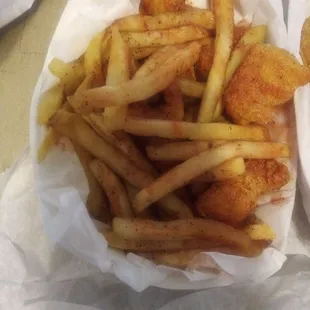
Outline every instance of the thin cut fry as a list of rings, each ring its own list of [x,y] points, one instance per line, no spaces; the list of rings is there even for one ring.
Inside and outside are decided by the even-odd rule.
[[[66,112],[67,111],[58,111],[50,120],[50,126],[63,135],[70,138],[78,143],[87,150],[95,157],[103,161],[115,172],[127,181],[138,188],[142,188],[147,184],[151,184],[154,180],[153,176],[144,172],[137,167],[119,151],[108,143],[95,133],[79,115]],[[185,218],[192,217],[192,214],[189,208],[181,201],[171,194],[160,201],[160,203],[168,212],[175,213],[181,218]]]
[[[172,54],[168,60],[147,76],[141,79],[134,79],[116,86],[106,86],[85,91],[81,96],[80,104],[76,107],[80,113],[88,113],[92,111],[102,111],[103,108],[110,106],[123,105],[144,100],[167,88],[175,79],[178,74],[180,74],[190,68],[197,60],[200,48],[200,44],[196,42],[192,42],[192,43]]]
[[[252,240],[261,241],[266,241],[270,242],[275,239],[276,236],[273,230],[270,226],[265,223],[261,221],[260,223],[250,224],[243,228],[243,231],[248,234],[248,235]]]
[[[154,146],[150,145],[146,147],[146,151],[148,156],[151,160],[163,161],[183,161],[188,159],[210,148],[209,142],[205,141],[193,141],[187,142],[175,142],[162,145]]]
[[[57,58],[53,58],[49,64],[48,68],[52,74],[59,78],[61,83],[64,84],[65,92],[67,96],[73,94],[85,78],[85,72],[83,63],[79,60],[70,63],[66,63]]]
[[[84,149],[79,145],[73,141],[73,146],[82,166],[89,185],[89,192],[87,200],[87,208],[91,216],[100,221],[107,223],[111,223],[112,218],[110,212],[107,199],[100,185],[94,176],[90,169],[89,165],[94,158],[89,152]]]
[[[119,236],[115,233],[111,231],[105,231],[101,232],[107,241],[110,247],[124,250],[129,251],[155,252],[158,251],[171,251],[182,250],[197,249],[208,250],[215,247],[216,243],[205,240],[158,240],[134,240],[123,238]]]
[[[233,27],[234,23],[233,18],[233,5],[232,0],[214,0],[214,4],[216,24],[215,54],[213,65],[211,69],[203,97],[199,114],[198,119],[199,122],[211,122],[213,119],[217,104],[220,98],[225,76],[226,68],[230,55],[233,42]]]
[[[44,139],[41,143],[38,149],[37,154],[37,159],[40,164],[46,157],[51,148],[54,146],[57,140],[58,135],[57,134],[52,128],[49,128],[45,135]]]
[[[124,32],[136,32],[147,31],[148,29],[146,22],[148,17],[150,16],[144,16],[140,14],[138,14],[134,15],[126,16],[114,22],[119,27],[119,31]]]
[[[161,30],[188,25],[197,25],[203,27],[207,29],[214,29],[215,27],[214,14],[209,10],[202,9],[194,11],[172,12],[168,12],[157,15],[146,19],[145,21],[149,30]]]
[[[310,17],[308,17],[304,22],[302,29],[301,35],[300,48],[300,52],[304,65],[309,66],[310,64]]]
[[[94,176],[105,191],[110,202],[111,213],[115,216],[125,218],[129,218],[133,217],[133,212],[131,209],[126,190],[125,190],[124,186],[118,177],[104,163],[98,160],[93,160],[90,164],[90,169]]]
[[[195,40],[198,40],[209,36],[209,31],[199,26],[190,25],[164,30],[158,30],[142,32],[130,32],[122,33],[124,40],[131,48],[144,47],[156,47],[166,45],[171,45],[180,44]]]
[[[86,76],[92,76],[93,78],[94,86],[101,86],[104,84],[104,80],[102,68],[103,65],[102,60],[102,42],[103,38],[105,35],[105,31],[104,31],[95,35],[90,42],[85,53],[84,58],[84,62],[85,72]]]
[[[245,126],[229,124],[216,123],[202,124],[183,122],[160,120],[150,120],[130,118],[128,117],[125,124],[124,129],[127,132],[139,136],[155,136],[165,138],[174,139],[178,138],[182,139],[199,140],[233,140],[266,141],[268,138],[268,134],[265,128],[261,126]]]
[[[185,0],[141,0],[139,8],[140,13],[143,14],[156,15],[161,13],[182,11],[186,9],[186,7]]]
[[[168,172],[160,177],[153,183],[149,186],[143,189],[136,197],[135,202],[134,209],[138,211],[142,211],[150,205],[171,192],[189,183],[189,182],[203,173],[221,164],[226,161],[236,157],[250,158],[255,159],[269,159],[281,157],[290,157],[290,151],[288,145],[279,143],[255,142],[243,142],[236,142],[228,143],[213,149],[201,153],[172,169]]]
[[[101,48],[102,58],[102,64],[104,65],[109,60],[111,47],[112,33],[107,29],[105,32],[105,34],[102,40]]]
[[[205,85],[206,84],[195,81],[186,79],[180,79],[179,81],[181,90],[184,96],[185,95],[191,97],[198,98],[202,98],[205,86]]]
[[[62,106],[64,98],[64,90],[63,85],[59,84],[52,88],[47,91],[43,96],[41,101],[38,107],[37,121],[39,125],[43,125],[47,123],[50,117]]]
[[[158,48],[156,47],[140,47],[136,48],[133,48],[131,49],[132,57],[137,60],[139,60],[147,57],[154,53]]]
[[[116,26],[112,26],[112,37],[110,57],[109,61],[106,84],[111,86],[120,84],[130,79],[130,53],[129,49],[123,40]],[[122,129],[126,118],[127,112],[127,106],[123,106],[119,107],[109,107],[105,109],[104,114],[104,121],[106,126],[108,130],[113,131]]]
[[[223,163],[220,165],[201,175],[193,180],[192,183],[208,183],[217,181],[221,181],[233,178],[240,175],[244,174],[245,170],[245,163],[242,157],[237,157]]]
[[[182,240],[190,240],[194,239],[207,240],[221,246],[232,246],[240,249],[249,250],[252,244],[251,239],[243,232],[235,229],[223,223],[207,219],[198,219],[176,220],[167,222],[163,222],[140,219],[128,219],[114,218],[112,224],[113,231],[119,236],[131,240]]]

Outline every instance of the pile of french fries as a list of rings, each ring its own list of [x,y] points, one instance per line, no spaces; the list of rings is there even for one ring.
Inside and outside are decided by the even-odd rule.
[[[268,159],[291,156],[287,145],[271,142],[267,130],[261,126],[244,126],[233,124],[223,116],[222,99],[223,90],[252,46],[265,40],[267,29],[265,25],[253,27],[246,22],[234,25],[232,0],[214,0],[212,10],[189,7],[181,0],[141,0],[141,14],[126,17],[115,21],[111,26],[94,36],[84,54],[73,62],[65,63],[59,59],[53,59],[49,65],[50,72],[59,79],[59,83],[44,94],[37,113],[38,124],[46,126],[47,133],[38,151],[38,161],[42,162],[51,148],[64,136],[70,139],[84,169],[90,188],[87,205],[90,214],[93,218],[112,225],[110,230],[101,232],[111,248],[136,253],[157,263],[183,268],[199,252],[211,251],[248,257],[258,256],[274,237],[270,227],[257,219],[246,223],[244,227],[234,228],[224,223],[201,217],[195,208],[195,199],[210,183],[230,179],[243,174],[245,170],[244,159]],[[211,59],[211,63],[205,63],[203,57]],[[207,77],[198,73],[207,71]]]

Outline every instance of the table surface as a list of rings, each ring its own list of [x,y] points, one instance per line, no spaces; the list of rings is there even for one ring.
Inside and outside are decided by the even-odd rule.
[[[59,0],[55,1],[45,0],[39,0],[32,10],[16,21],[1,30],[0,35],[0,144],[0,173],[10,166],[18,157],[28,144],[29,110],[32,94],[37,80],[42,67],[49,43],[67,0]]]

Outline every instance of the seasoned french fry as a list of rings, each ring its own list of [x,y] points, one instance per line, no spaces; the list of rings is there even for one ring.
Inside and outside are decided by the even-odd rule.
[[[123,40],[116,25],[114,26],[112,28],[112,35],[111,50],[108,69],[107,76],[106,84],[111,86],[120,84],[130,79],[130,52],[128,47]],[[127,113],[127,106],[123,106],[119,107],[107,107],[104,112],[104,122],[108,130],[112,131],[119,130],[123,128]]]
[[[102,60],[102,42],[103,38],[105,35],[105,31],[104,31],[95,35],[90,42],[86,50],[84,57],[84,62],[85,72],[86,76],[92,76],[94,85],[98,87],[103,85],[104,84],[104,80],[102,68],[103,65]]]
[[[195,249],[208,250],[214,248],[217,244],[213,242],[206,240],[155,240],[134,240],[123,238],[119,236],[115,233],[111,231],[104,231],[101,232],[107,241],[110,247],[124,250],[129,251],[155,252],[160,251],[169,251],[184,250]]]
[[[243,158],[239,157],[238,157],[231,159],[205,173],[196,178],[191,182],[196,183],[210,183],[210,182],[226,180],[244,174],[245,170],[245,164]]]
[[[216,32],[214,61],[211,69],[203,97],[199,114],[198,119],[199,122],[211,122],[213,119],[217,104],[220,98],[225,76],[226,68],[230,55],[233,42],[233,5],[232,0],[214,0],[214,4],[216,24]]]
[[[43,125],[47,123],[50,117],[62,106],[64,98],[64,90],[63,85],[59,84],[50,89],[45,93],[44,94],[38,107],[37,121],[39,125]]]
[[[131,240],[151,240],[155,241],[162,240],[190,240],[195,239],[206,240],[213,242],[219,246],[230,246],[245,250],[249,250],[252,244],[251,239],[242,231],[235,229],[230,226],[223,223],[207,219],[197,219],[177,220],[165,222],[141,219],[130,219],[114,218],[112,224],[113,231],[119,236]]]
[[[166,12],[173,12],[185,10],[186,8],[185,0],[141,0],[139,9],[141,14],[157,15],[158,14]]]
[[[153,183],[149,186],[145,188],[136,196],[134,209],[138,211],[142,211],[150,205],[173,191],[188,184],[189,182],[203,173],[233,158],[238,157],[257,159],[269,159],[281,157],[290,157],[290,152],[289,147],[285,144],[278,143],[256,142],[236,142],[228,143],[210,150],[205,151],[191,158],[185,162],[180,164],[165,174],[160,177]]]
[[[202,98],[205,86],[205,84],[196,81],[185,79],[180,79],[179,81],[181,90],[184,95],[191,97],[198,98]]]
[[[268,134],[265,128],[261,126],[244,126],[238,125],[217,123],[201,124],[185,122],[181,122],[161,120],[136,119],[128,117],[125,124],[124,129],[127,132],[139,136],[154,136],[172,139],[178,138],[182,139],[199,140],[233,140],[266,141],[268,138]]]
[[[101,48],[102,58],[102,64],[104,64],[108,62],[110,56],[111,44],[112,39],[112,35],[111,31],[108,30],[110,29],[106,29],[105,32],[105,34],[102,40]]]
[[[106,86],[85,91],[81,96],[80,101],[81,105],[76,107],[81,113],[88,113],[94,111],[102,111],[103,108],[110,106],[122,105],[140,101],[148,98],[167,88],[175,79],[177,75],[185,71],[193,65],[197,60],[200,49],[200,44],[196,42],[192,42],[185,47],[172,54],[168,60],[147,76],[141,79],[134,79],[116,86]]]
[[[172,28],[164,30],[157,30],[142,32],[127,32],[122,33],[124,40],[131,48],[144,47],[156,47],[166,45],[171,45],[180,44],[195,40],[198,40],[209,36],[209,31],[199,26],[189,25],[187,26],[183,26],[176,28]]]
[[[197,25],[203,27],[207,29],[214,29],[215,27],[214,15],[213,15],[212,11],[204,9],[192,11],[172,12],[168,12],[157,15],[146,19],[145,23],[146,22],[148,30],[162,30],[177,27],[189,25]]]
[[[154,146],[150,145],[146,147],[146,151],[148,156],[151,160],[163,161],[183,161],[188,159],[210,148],[209,142],[205,141],[193,141],[187,142],[177,142],[165,144],[164,145]]]
[[[98,220],[106,223],[110,223],[112,218],[110,212],[107,199],[100,185],[95,178],[91,170],[90,169],[89,165],[92,161],[94,159],[92,155],[78,144],[73,141],[73,146],[82,166],[89,185],[89,192],[87,200],[87,208],[91,216]]]
[[[70,63],[66,63],[57,58],[53,58],[48,67],[51,73],[60,79],[60,81],[64,86],[66,95],[70,95],[73,94],[85,78],[85,73],[84,66],[81,60],[77,60]]]
[[[139,60],[147,57],[154,53],[159,48],[155,47],[140,47],[136,48],[133,48],[131,49],[132,57],[137,60]]]
[[[67,111],[57,111],[50,120],[50,126],[63,135],[68,137],[75,141],[91,153],[95,157],[103,161],[115,172],[124,179],[138,188],[142,188],[147,184],[151,184],[154,180],[153,176],[144,172],[138,168],[118,150],[106,142],[89,127],[85,121],[79,115],[66,112]],[[161,199],[160,204],[169,212],[176,213],[181,218],[187,218],[192,216],[190,209],[181,201],[171,194]]]
[[[247,225],[247,226],[243,228],[243,230],[252,240],[259,241],[263,241],[272,242],[272,240],[274,240],[276,236],[273,230],[270,226],[265,223],[261,221],[261,222],[253,224]]]
[[[148,29],[146,22],[149,16],[145,16],[138,14],[134,15],[126,16],[114,22],[118,27],[120,32],[136,32],[147,31]]]
[[[302,29],[301,35],[300,48],[300,52],[304,65],[309,66],[310,64],[310,17],[308,17],[304,22]]]
[[[58,136],[56,132],[51,128],[49,128],[46,133],[44,138],[39,147],[37,153],[37,159],[40,164],[46,157],[51,148],[54,146],[57,140]]]
[[[250,24],[247,20],[242,20],[236,24],[234,28],[234,33],[233,42],[235,46],[239,41],[240,39],[251,26],[251,22]]]
[[[110,202],[111,213],[115,216],[125,218],[130,218],[134,216],[133,212],[128,199],[126,190],[125,190],[124,186],[120,180],[109,167],[102,162],[98,160],[93,160],[89,165],[91,171],[101,186],[104,190]]]

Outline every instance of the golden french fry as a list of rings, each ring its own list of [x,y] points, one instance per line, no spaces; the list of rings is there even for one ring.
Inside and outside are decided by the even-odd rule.
[[[237,176],[244,174],[245,170],[245,166],[244,159],[240,157],[236,157],[236,158],[231,159],[205,173],[199,176],[192,181],[194,183],[208,183],[216,181],[221,181],[236,177]]]
[[[300,52],[304,65],[309,66],[310,64],[310,17],[308,17],[304,22],[302,29],[301,35],[300,48]]]
[[[50,89],[45,93],[44,93],[40,103],[39,102],[38,109],[37,120],[38,124],[42,125],[47,124],[48,121],[51,116],[62,106],[64,98],[64,89],[63,85],[59,84]]]
[[[59,59],[53,58],[48,67],[51,73],[55,76],[59,78],[64,87],[66,95],[70,95],[73,94],[85,78],[85,74],[84,65],[81,60],[77,60],[70,63],[66,63]]]
[[[57,111],[50,120],[50,126],[63,135],[68,137],[75,141],[91,153],[95,157],[103,161],[117,174],[130,183],[138,188],[142,188],[147,184],[151,184],[154,180],[153,176],[144,172],[137,167],[119,151],[104,140],[98,135],[95,132],[82,118],[81,116],[63,111]],[[181,218],[187,218],[192,216],[190,209],[181,201],[176,197],[170,194],[159,202],[169,212],[175,213]]]
[[[139,136],[155,136],[165,138],[174,139],[178,138],[182,139],[199,140],[233,140],[266,141],[268,138],[268,134],[265,128],[261,126],[245,126],[230,124],[216,123],[202,124],[185,122],[181,122],[162,120],[138,119],[128,117],[125,124],[124,129],[127,132]]]
[[[85,72],[86,76],[92,76],[94,85],[98,87],[103,85],[104,84],[104,80],[102,66],[103,68],[102,57],[102,41],[105,35],[105,31],[103,31],[95,35],[90,42],[85,52],[84,57],[84,64]]]
[[[203,27],[207,29],[214,29],[215,27],[214,15],[213,15],[212,11],[204,9],[192,11],[172,12],[168,12],[157,15],[146,19],[145,22],[147,26],[148,30],[162,30],[177,27],[189,25],[197,25]]]
[[[184,95],[191,97],[198,98],[202,98],[205,86],[205,85],[206,84],[195,81],[186,79],[180,79],[179,81],[181,90]]]
[[[176,142],[155,146],[150,145],[146,147],[146,151],[148,156],[151,160],[163,161],[183,161],[188,159],[210,148],[209,142],[205,141],[189,141],[184,142]]]
[[[234,46],[238,43],[240,39],[251,26],[251,22],[250,24],[247,20],[241,20],[241,21],[237,23],[234,27],[234,31],[233,44]]]
[[[248,225],[243,228],[243,230],[252,240],[259,241],[267,241],[268,243],[275,239],[276,236],[272,228],[264,222],[260,221],[259,223],[256,223]]]
[[[166,12],[171,12],[182,11],[186,9],[186,7],[185,0],[141,0],[139,9],[141,14],[144,14],[155,15]]]
[[[112,215],[115,216],[125,218],[130,218],[134,216],[133,212],[130,205],[125,188],[121,181],[107,165],[102,162],[98,160],[93,160],[89,165],[91,171],[96,179],[104,190],[110,202],[110,206]]]
[[[103,231],[101,232],[107,241],[110,247],[123,250],[130,251],[154,252],[161,251],[171,251],[184,250],[195,249],[208,250],[214,248],[217,244],[213,242],[206,240],[155,240],[134,240],[123,238],[119,236],[115,233],[111,231]]]
[[[110,223],[112,218],[111,217],[107,200],[104,192],[90,169],[89,165],[94,159],[92,155],[86,150],[77,143],[73,142],[73,146],[82,166],[89,185],[89,192],[87,200],[87,208],[91,216],[98,220],[106,223]]]
[[[232,0],[214,0],[214,6],[216,25],[215,54],[213,63],[204,93],[198,118],[198,122],[211,122],[213,119],[217,104],[220,99],[227,65],[230,55],[233,42],[233,29],[234,22],[233,5]]]
[[[177,75],[185,71],[193,65],[197,60],[200,49],[200,44],[196,42],[192,42],[183,48],[172,54],[170,58],[147,76],[142,79],[134,79],[116,86],[106,86],[99,88],[88,90],[81,94],[80,99],[81,105],[76,107],[81,113],[88,113],[94,111],[102,111],[103,108],[110,106],[123,105],[144,100],[167,88],[175,79]]]
[[[112,37],[110,57],[109,62],[107,74],[106,84],[111,86],[120,84],[130,79],[130,52],[128,47],[123,40],[123,39],[119,32],[117,26],[112,26]],[[127,112],[127,106],[122,106],[120,107],[109,107],[105,109],[104,114],[104,122],[108,130],[113,131],[122,129],[126,118]]]
[[[148,17],[150,16],[144,16],[140,14],[138,14],[134,15],[126,16],[114,22],[118,27],[120,32],[136,32],[147,31],[148,29],[146,22]]]
[[[174,46],[165,46],[159,49],[151,55],[137,71],[134,76],[134,79],[137,79],[142,78],[146,76],[155,70],[158,66],[163,64],[166,60],[167,61],[171,54],[177,52],[178,48]]]
[[[201,153],[180,164],[163,175],[150,185],[146,187],[136,196],[134,208],[138,212],[142,211],[150,205],[165,196],[169,193],[188,184],[190,181],[209,170],[214,168],[220,165],[226,161],[236,157],[250,158],[255,159],[269,159],[281,157],[290,157],[290,151],[287,144],[262,142],[248,142],[242,141],[229,143],[223,145]]]
[[[206,240],[214,243],[218,246],[230,246],[245,250],[249,250],[252,244],[251,239],[243,232],[223,223],[208,219],[198,219],[200,218],[181,220],[176,220],[167,222],[163,222],[143,219],[130,219],[114,218],[112,224],[112,230],[120,237],[131,240],[151,240],[155,241],[162,240],[191,240],[195,239]]]
[[[154,53],[159,48],[155,47],[140,47],[136,48],[133,48],[131,49],[132,57],[137,60],[139,60],[147,57]]]
[[[104,64],[108,62],[110,56],[111,44],[112,39],[112,35],[111,31],[108,30],[110,29],[106,29],[105,32],[105,34],[102,40],[101,49],[102,57],[102,64]]]
[[[156,47],[166,45],[172,45],[185,43],[191,41],[198,40],[209,36],[208,30],[199,26],[191,25],[163,30],[157,30],[141,32],[123,32],[122,35],[125,41],[131,48],[144,47]]]
[[[237,44],[236,43],[235,50],[236,50],[246,45],[259,43],[263,43],[266,37],[267,31],[268,29],[266,25],[258,25],[260,26],[255,26],[248,29],[240,39]]]
[[[46,133],[44,138],[39,147],[37,151],[37,159],[40,164],[46,157],[51,148],[54,146],[57,140],[58,136],[56,132],[51,128],[49,128]]]

